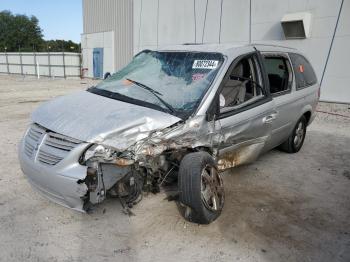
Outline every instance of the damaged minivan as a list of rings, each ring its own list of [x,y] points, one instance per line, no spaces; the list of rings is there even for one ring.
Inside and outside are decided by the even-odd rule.
[[[176,200],[180,211],[187,220],[197,223],[207,224],[215,220],[223,209],[225,197],[223,181],[221,175],[224,170],[253,161],[262,153],[277,147],[288,153],[297,153],[303,145],[307,127],[315,117],[315,110],[319,97],[319,87],[314,71],[306,58],[294,49],[269,45],[181,45],[157,50],[145,50],[137,54],[128,65],[108,78],[87,90],[56,98],[43,104],[32,114],[31,123],[19,145],[19,156],[21,168],[33,187],[49,199],[66,207],[85,212],[108,197],[116,197],[120,199],[124,207],[128,209],[141,200],[143,192],[157,192],[165,185],[175,185],[177,194]]]

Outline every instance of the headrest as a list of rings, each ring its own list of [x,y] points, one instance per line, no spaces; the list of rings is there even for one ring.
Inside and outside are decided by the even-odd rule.
[[[231,75],[243,77],[243,65],[240,61],[235,67],[232,72]]]

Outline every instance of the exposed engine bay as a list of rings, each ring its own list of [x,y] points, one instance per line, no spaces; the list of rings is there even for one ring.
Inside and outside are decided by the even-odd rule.
[[[84,197],[84,204],[83,208],[87,213],[92,209],[93,205],[100,203],[107,197],[115,197],[119,198],[125,211],[129,213],[128,209],[132,207],[142,199],[143,192],[147,192],[158,193],[162,186],[174,184],[177,180],[178,173],[181,160],[186,154],[200,150],[209,150],[202,147],[194,148],[189,139],[182,139],[176,143],[169,137],[181,135],[182,138],[186,138],[186,133],[199,132],[200,128],[187,129],[187,125],[179,123],[160,132],[157,132],[148,138],[141,141],[130,147],[127,151],[119,152],[113,148],[97,144],[90,145],[80,159],[80,163],[87,166],[87,174],[85,179],[77,181],[79,184],[84,183],[87,187],[87,193]],[[165,140],[166,135],[168,135],[167,142],[159,143],[160,140]]]
[[[145,165],[145,162],[139,163],[135,163],[129,166],[122,166],[117,164],[118,160],[113,163],[102,163],[97,160],[90,160],[86,163],[88,166],[86,180],[79,180],[78,183],[85,183],[88,189],[88,192],[84,200],[84,210],[89,211],[91,205],[101,203],[107,196],[114,197],[118,197],[122,202],[124,208],[130,208],[141,200],[143,191],[155,193],[160,192],[160,186],[175,181],[179,164],[179,160],[174,158],[170,152],[168,154],[164,154],[157,157]]]

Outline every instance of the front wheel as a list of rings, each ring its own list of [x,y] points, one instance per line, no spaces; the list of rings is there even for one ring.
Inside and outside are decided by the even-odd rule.
[[[290,153],[295,153],[299,151],[303,145],[306,133],[307,121],[304,115],[298,121],[291,134],[288,138],[280,147],[283,151]]]
[[[208,224],[215,220],[221,213],[224,203],[224,190],[222,178],[218,172],[215,161],[209,153],[205,152],[194,152],[186,155],[182,160],[180,166],[178,182],[180,206],[182,207],[184,217],[191,222],[202,224]]]

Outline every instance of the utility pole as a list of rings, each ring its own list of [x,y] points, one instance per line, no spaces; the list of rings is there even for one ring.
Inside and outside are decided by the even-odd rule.
[[[6,63],[7,67],[7,73],[10,74],[9,66],[8,57],[7,51],[7,47],[4,48],[5,50]]]
[[[50,48],[51,48],[48,44],[47,48],[48,52],[48,65],[49,73],[49,77],[51,77],[51,63],[50,52]]]
[[[62,43],[62,51],[63,65],[63,71],[64,77],[66,80],[66,71],[65,60],[65,56],[63,42]]]
[[[23,75],[23,64],[22,57],[21,48],[19,44],[19,53],[20,63],[21,71],[21,75]]]

